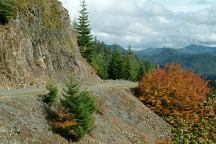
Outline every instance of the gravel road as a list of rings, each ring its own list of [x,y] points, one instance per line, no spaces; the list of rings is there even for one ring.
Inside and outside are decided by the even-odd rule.
[[[91,90],[103,88],[103,89],[106,88],[133,88],[137,87],[137,83],[128,81],[120,80],[107,80],[103,82],[105,83],[95,85],[93,86],[83,86],[83,89]],[[5,89],[1,88],[0,91],[0,97],[21,96],[31,95],[35,95],[43,93],[47,92],[46,91],[46,89],[42,88],[28,88],[12,89]]]
[[[0,97],[11,96],[15,96],[30,95],[34,95],[40,93],[38,94],[43,93],[46,91],[46,90],[42,88],[24,88],[22,89],[0,89]]]

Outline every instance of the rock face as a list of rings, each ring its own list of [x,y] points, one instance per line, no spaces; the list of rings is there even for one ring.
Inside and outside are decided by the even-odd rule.
[[[19,86],[40,85],[44,83],[48,76],[54,77],[59,80],[63,80],[67,76],[73,72],[75,73],[79,73],[79,79],[88,84],[100,82],[100,79],[96,75],[94,71],[85,61],[80,55],[76,40],[76,34],[70,24],[69,16],[67,10],[63,8],[61,3],[56,0],[46,0],[42,1],[32,0],[25,1],[21,0],[17,0],[17,8],[18,10],[16,19],[11,21],[10,23],[4,26],[0,24],[0,74],[1,86]]]

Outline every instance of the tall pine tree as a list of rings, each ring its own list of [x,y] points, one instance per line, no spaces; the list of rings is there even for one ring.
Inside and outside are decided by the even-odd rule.
[[[109,67],[108,71],[110,79],[123,79],[124,77],[124,62],[122,54],[119,49],[115,48],[113,52],[112,57],[110,61]]]
[[[131,44],[130,46],[129,44],[128,49],[124,56],[125,57],[124,62],[125,62],[124,69],[124,79],[129,80],[135,81],[137,78],[137,73],[138,65],[137,60],[131,48]]]
[[[89,22],[87,7],[85,0],[84,0],[81,2],[81,6],[80,15],[76,24],[75,29],[77,30],[78,34],[78,45],[79,45],[82,56],[89,62],[91,62],[92,56],[93,58],[94,51],[93,47],[91,43],[92,39],[91,30]]]
[[[146,65],[144,61],[142,60],[138,60],[139,65],[137,73],[137,79],[135,80],[139,80],[142,79],[145,74],[147,71]]]

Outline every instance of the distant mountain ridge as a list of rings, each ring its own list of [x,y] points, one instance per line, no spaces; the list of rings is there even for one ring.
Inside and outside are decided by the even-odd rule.
[[[125,49],[121,46],[118,44],[106,44],[104,45],[108,48],[114,49],[117,48],[118,49],[122,52],[126,52],[126,49]]]
[[[141,50],[135,50],[135,52],[137,55],[142,57],[143,56],[152,56],[156,54],[158,54],[164,51],[171,50],[178,52],[176,53],[192,54],[204,54],[208,53],[214,55],[216,55],[216,47],[212,47],[200,45],[192,44],[190,45],[189,45],[183,48],[164,48],[166,47],[160,48],[149,48]]]
[[[182,50],[182,52],[187,53],[196,54],[205,53],[209,53],[214,54],[212,53],[216,54],[216,47],[212,47],[200,45],[199,45],[192,44],[182,49],[180,49],[180,52]]]
[[[177,49],[171,48],[148,48],[143,50],[135,51],[136,54],[141,58],[148,60],[152,63],[156,64],[165,65],[169,63],[177,63],[181,64],[184,68],[189,69],[190,69],[203,76],[204,78],[209,79],[216,79],[216,47],[211,47],[200,45],[190,44],[192,45],[187,46],[184,48]]]

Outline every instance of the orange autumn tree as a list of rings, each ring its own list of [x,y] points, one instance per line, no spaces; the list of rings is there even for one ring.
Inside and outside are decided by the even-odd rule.
[[[190,111],[197,109],[201,103],[207,96],[210,92],[210,89],[208,87],[208,82],[204,81],[201,77],[190,71],[182,69],[180,65],[176,64],[171,64],[166,66],[162,69],[158,67],[155,71],[147,73],[139,83],[139,88],[140,98],[144,103],[148,105],[156,112],[160,114],[179,114],[183,112]]]

